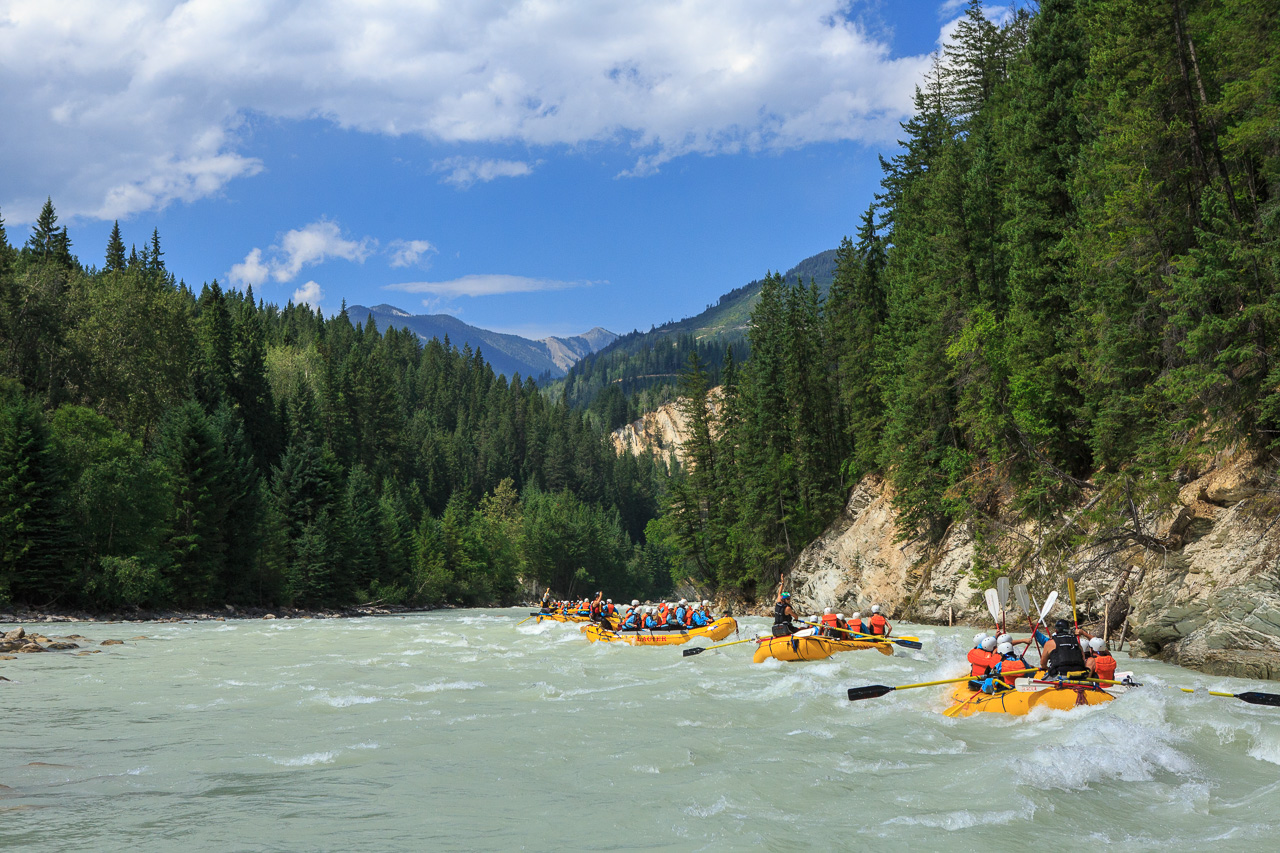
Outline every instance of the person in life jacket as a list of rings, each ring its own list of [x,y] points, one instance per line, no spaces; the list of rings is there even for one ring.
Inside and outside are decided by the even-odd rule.
[[[673,611],[669,615],[669,624],[675,627],[684,627],[688,611],[688,605],[686,599],[680,599]]]
[[[685,627],[691,627],[693,623],[693,618],[699,607],[701,606],[700,603],[696,601],[686,606],[684,618],[681,624]]]
[[[1042,647],[1042,664],[1046,669],[1046,677],[1053,678],[1067,677],[1073,674],[1082,674],[1087,671],[1082,648],[1071,623],[1064,619],[1059,619],[1055,624],[1055,632]]]
[[[981,690],[983,682],[989,675],[991,670],[1000,659],[995,652],[996,644],[994,637],[982,636],[976,645],[968,654],[967,659],[971,666],[969,687],[974,690]]]
[[[603,607],[602,592],[598,592],[596,596],[588,606],[588,612],[592,622],[600,622],[603,614]]]
[[[849,626],[843,613],[836,613],[836,625],[835,638],[843,640],[849,640],[853,638],[848,631]]]
[[[542,598],[541,609],[544,612],[551,612],[552,601],[550,588],[547,587]]]
[[[820,623],[821,627],[819,632],[821,636],[836,638],[838,633],[834,630],[837,626],[837,618],[830,607],[824,608]]]
[[[872,606],[872,615],[870,621],[870,629],[869,633],[880,636],[886,636],[890,635],[892,631],[892,627],[880,613],[880,606],[878,604]]]
[[[1007,640],[997,644],[995,650],[995,662],[988,675],[983,682],[983,692],[992,693],[1013,689],[1017,678],[1030,674],[1022,672],[1028,668],[1015,652],[1013,644]]]
[[[623,620],[618,630],[639,630],[641,626],[641,614],[638,609],[633,607]]]
[[[792,595],[788,592],[781,592],[775,602],[774,615],[774,623],[772,629],[773,637],[786,636],[796,633],[797,627],[791,622],[798,617],[791,606],[790,599]]]
[[[1114,680],[1117,666],[1117,662],[1110,652],[1105,641],[1097,636],[1089,640],[1089,645],[1092,655],[1086,662],[1086,666],[1095,678],[1106,680]]]
[[[862,621],[860,612],[854,612],[847,623],[847,628],[851,633],[846,635],[846,638],[853,639],[860,639],[855,635],[869,633],[869,625]]]

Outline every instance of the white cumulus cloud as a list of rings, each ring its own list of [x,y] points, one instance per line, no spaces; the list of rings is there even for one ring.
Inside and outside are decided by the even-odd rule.
[[[292,301],[296,304],[308,304],[312,309],[316,309],[320,307],[320,302],[323,297],[323,291],[317,282],[313,281],[309,281],[294,291],[292,297]]]
[[[487,296],[513,293],[558,290],[592,285],[597,282],[583,281],[567,281],[498,274],[466,275],[452,280],[436,282],[411,282],[390,285],[386,288],[413,293],[425,293],[440,297],[471,296]]]
[[[390,267],[395,268],[407,267],[418,264],[425,255],[436,252],[435,247],[427,240],[394,240],[388,245],[388,250],[391,254]]]
[[[255,247],[246,256],[243,262],[233,265],[229,273],[229,280],[236,285],[259,285],[271,278],[280,283],[286,283],[295,279],[304,266],[316,265],[330,258],[338,258],[361,263],[376,249],[377,241],[367,236],[358,241],[344,238],[337,223],[329,220],[322,219],[299,228],[291,230],[283,234],[277,243],[270,247],[271,257],[264,259],[263,249]]]
[[[219,193],[227,184],[271,166],[245,153],[242,137],[248,121],[322,119],[344,129],[458,144],[521,144],[532,148],[612,143],[631,150],[640,175],[677,156],[788,148],[829,141],[887,142],[894,139],[928,57],[892,57],[887,40],[863,28],[850,16],[849,0],[649,0],[637,4],[598,0],[489,0],[471,3],[424,3],[414,0],[356,3],[321,0],[7,0],[0,8],[0,205],[10,222],[29,222],[50,193],[63,216],[86,215],[109,219]],[[448,169],[463,182],[518,173],[519,161],[482,161]]]

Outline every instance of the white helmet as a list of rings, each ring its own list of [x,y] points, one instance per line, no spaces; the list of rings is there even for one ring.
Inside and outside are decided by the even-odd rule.
[[[1011,643],[1012,639],[1010,635],[1006,633],[1003,633],[997,636],[997,643],[1000,644],[1007,643]]]
[[[1089,641],[1089,645],[1092,651],[1096,653],[1102,650],[1105,646],[1105,641],[1099,637],[1094,637]]]
[[[860,620],[861,616],[861,612],[854,612],[851,618],[856,620]]]
[[[832,609],[829,607],[825,607],[823,613],[825,615],[829,615],[832,613]]]
[[[993,651],[996,647],[996,641],[994,637],[985,637],[981,643],[981,648],[987,652]]]
[[[837,615],[837,619],[841,621],[843,621],[845,618],[844,614],[840,613],[838,614]]]
[[[638,600],[634,600],[630,603],[632,607],[637,607],[639,604]]]
[[[612,604],[612,599],[606,599],[606,603],[608,604]]]
[[[875,614],[880,612],[880,606],[877,604],[872,606],[872,613]]]
[[[682,599],[684,598],[680,599],[679,604],[683,605],[688,603],[687,602],[686,599]]]
[[[711,602],[708,600],[703,600],[702,603],[703,606],[709,606]]]
[[[985,632],[980,632],[974,636],[974,648],[980,647],[983,641],[987,636]]]
[[[1001,642],[996,648],[997,652],[1002,655],[1007,655],[1012,653],[1013,647],[1011,643],[1007,642]]]

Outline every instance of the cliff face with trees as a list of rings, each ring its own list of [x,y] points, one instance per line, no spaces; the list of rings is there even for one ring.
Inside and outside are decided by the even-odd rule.
[[[210,283],[194,292],[166,270],[158,233],[141,251],[127,251],[116,225],[101,269],[81,266],[49,202],[22,249],[12,246],[0,222],[0,601],[61,608],[204,607],[223,604],[327,606],[373,601],[425,605],[514,601],[520,594],[516,579],[552,585],[564,594],[604,586],[619,594],[643,594],[671,582],[662,555],[643,545],[643,529],[657,510],[653,462],[618,456],[581,413],[545,400],[532,381],[497,377],[478,352],[361,322],[344,311],[330,320],[304,306],[275,307]]]
[[[1018,9],[995,24],[974,1],[920,89],[898,153],[883,161],[882,192],[839,252],[837,275],[825,301],[812,289],[768,281],[753,318],[750,362],[723,373],[724,401],[713,417],[698,364],[687,371],[683,400],[690,424],[690,464],[676,476],[662,522],[692,572],[751,591],[769,587],[843,508],[851,489],[867,476],[882,484],[900,547],[935,547],[962,529],[973,552],[965,571],[978,591],[998,575],[1055,581],[1068,571],[1083,579],[1173,554],[1184,542],[1158,519],[1180,505],[1178,494],[1230,452],[1247,456],[1259,482],[1267,482],[1280,446],[1280,246],[1280,88],[1280,17],[1270,4],[1181,0],[1045,0],[1034,12]],[[1280,510],[1273,494],[1260,488],[1249,511],[1266,519]],[[1260,583],[1280,587],[1275,566],[1259,564]]]

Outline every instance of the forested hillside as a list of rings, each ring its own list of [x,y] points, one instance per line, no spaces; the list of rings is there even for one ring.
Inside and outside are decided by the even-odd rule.
[[[694,352],[713,383],[718,383],[728,350],[732,346],[739,361],[749,355],[747,332],[764,283],[759,279],[722,295],[717,302],[696,316],[658,326],[645,333],[636,331],[615,340],[611,345],[575,364],[563,381],[549,384],[549,394],[564,397],[574,408],[587,408],[595,421],[611,431],[675,399],[680,373]],[[825,297],[834,277],[836,250],[829,250],[801,261],[781,276],[785,282],[795,285],[815,284]]]
[[[602,585],[619,594],[641,594],[671,584],[662,553],[639,544],[656,507],[653,462],[615,454],[580,413],[547,401],[531,380],[506,382],[468,348],[458,351],[407,332],[353,324],[344,311],[330,320],[304,306],[275,307],[210,283],[194,292],[166,270],[158,234],[141,250],[127,251],[116,225],[100,269],[80,264],[50,202],[20,250],[11,245],[0,222],[0,599],[41,606],[105,608],[239,604],[324,606],[370,601],[413,604],[514,601],[519,577],[552,585],[564,594]]]
[[[1092,524],[1063,523],[1029,546],[1029,560],[1047,560],[1059,541],[1088,529],[1114,543],[1162,548],[1142,527],[1142,509],[1179,488],[1214,450],[1240,443],[1268,453],[1280,447],[1280,295],[1277,291],[1280,158],[1280,36],[1274,4],[1183,0],[1045,0],[1034,14],[1021,8],[996,25],[974,1],[917,93],[898,153],[883,161],[882,191],[841,249],[830,295],[769,278],[752,317],[749,362],[723,374],[724,400],[714,414],[705,401],[708,372],[697,363],[686,373],[683,404],[692,423],[691,467],[675,479],[662,524],[693,570],[712,582],[759,590],[833,518],[857,477],[878,472],[890,481],[899,518],[911,537],[934,540],[954,521],[971,521],[978,540],[1001,538],[1000,512],[1048,520],[1068,506],[1083,506]]]

